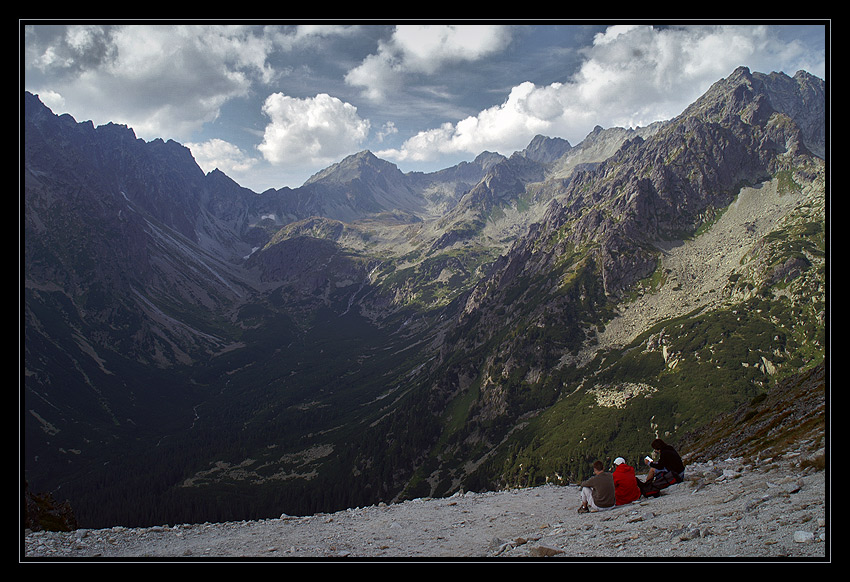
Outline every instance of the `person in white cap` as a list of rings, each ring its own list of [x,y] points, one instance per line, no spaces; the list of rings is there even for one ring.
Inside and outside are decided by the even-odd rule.
[[[617,457],[614,461],[615,468],[612,474],[615,488],[615,493],[616,505],[621,505],[630,503],[640,498],[641,492],[637,483],[637,479],[634,468],[627,464],[623,457]]]

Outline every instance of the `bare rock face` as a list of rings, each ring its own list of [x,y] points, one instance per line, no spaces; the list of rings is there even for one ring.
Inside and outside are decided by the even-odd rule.
[[[784,167],[792,167],[798,155],[807,155],[805,144],[812,143],[812,150],[822,150],[823,145],[814,129],[805,133],[794,120],[810,125],[817,112],[804,112],[804,103],[823,95],[823,82],[813,77],[798,75],[798,85],[759,74],[752,75],[743,67],[715,86],[681,115],[669,122],[647,139],[636,137],[625,142],[617,153],[591,170],[576,172],[565,193],[547,218],[550,232],[570,224],[570,239],[576,247],[598,245],[606,292],[617,296],[639,279],[651,273],[655,266],[647,250],[654,241],[682,239],[714,219],[734,198],[741,186],[760,182]],[[793,100],[791,86],[798,87]],[[529,236],[546,236],[545,232]]]
[[[520,154],[524,157],[546,164],[552,163],[562,158],[572,149],[571,144],[566,140],[559,138],[551,138],[540,135],[536,135],[529,144]]]

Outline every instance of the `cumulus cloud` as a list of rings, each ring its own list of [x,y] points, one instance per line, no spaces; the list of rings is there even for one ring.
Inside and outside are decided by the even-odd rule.
[[[448,63],[476,60],[503,50],[511,40],[510,27],[498,25],[491,26],[477,25],[402,25],[396,27],[390,39],[380,43],[376,54],[370,55],[357,67],[348,72],[345,79],[348,84],[362,88],[364,96],[377,101],[382,99],[403,83],[405,74],[432,74]]]
[[[475,154],[488,150],[508,154],[526,146],[536,133],[564,137],[576,145],[595,125],[635,127],[674,117],[715,82],[742,64],[753,70],[767,72],[760,68],[779,61],[788,63],[792,75],[801,64],[802,51],[772,36],[766,27],[748,26],[704,26],[660,29],[649,26],[613,26],[596,36],[592,45],[586,49],[582,65],[568,82],[540,86],[527,82],[514,87],[504,102],[453,124],[448,123],[420,133],[409,139],[398,149],[381,151],[377,154],[398,161],[427,161],[436,159],[443,154]]]
[[[53,29],[49,27],[30,27],[27,32],[26,65],[33,83],[39,83],[40,74],[51,74],[50,81],[41,81],[42,86],[27,86],[28,90],[52,95],[52,102],[73,104],[75,117],[101,124],[112,121],[129,125],[143,138],[166,137],[182,140],[218,116],[222,105],[232,99],[246,95],[254,83],[268,83],[275,77],[267,59],[274,44],[259,29],[239,26],[157,25],[99,26],[66,26],[59,35],[47,36]]]
[[[469,116],[456,124],[446,123],[437,128],[421,132],[406,141],[400,150],[384,150],[378,154],[400,161],[429,161],[442,154],[479,153],[485,150],[505,152],[521,148],[528,144],[529,136],[548,131],[561,115],[565,104],[560,101],[556,86],[540,89],[529,81],[512,89],[504,104],[482,111],[476,116]]]
[[[266,126],[262,143],[257,147],[267,161],[276,165],[287,166],[312,165],[330,162],[357,149],[367,137],[370,129],[370,122],[358,115],[356,107],[326,94],[319,94],[312,98],[299,99],[279,93],[268,96],[263,106],[263,112],[270,118],[270,123]]]
[[[183,144],[190,149],[197,163],[205,172],[209,172],[217,168],[221,171],[231,176],[245,172],[256,166],[257,160],[247,155],[235,145],[221,139],[216,138],[200,143],[189,143]]]

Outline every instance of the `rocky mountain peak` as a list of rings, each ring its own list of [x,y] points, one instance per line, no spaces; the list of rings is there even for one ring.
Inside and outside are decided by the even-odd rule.
[[[537,162],[546,164],[551,163],[561,158],[572,149],[571,143],[563,138],[552,138],[538,134],[534,137],[526,148],[518,154]]]
[[[752,71],[745,67],[739,67],[729,76],[714,83],[708,91],[685,110],[677,119],[694,118],[714,122],[734,116],[748,123],[763,124],[773,112],[786,115],[799,127],[805,144],[814,154],[822,156],[825,149],[825,131],[823,122],[825,111],[825,85],[823,80],[803,71],[796,73],[793,78],[784,73],[774,72],[767,74]]]
[[[475,157],[472,163],[481,167],[484,171],[488,170],[493,166],[501,162],[506,159],[502,154],[486,151]]]
[[[342,184],[348,183],[356,179],[369,179],[375,175],[382,175],[396,178],[403,173],[392,163],[378,158],[370,150],[364,150],[355,154],[349,155],[339,162],[334,164],[310,177],[304,184],[307,185],[319,182]]]

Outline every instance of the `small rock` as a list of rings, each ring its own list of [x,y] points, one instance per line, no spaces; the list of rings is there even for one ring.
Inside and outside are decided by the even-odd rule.
[[[718,481],[722,481],[734,479],[740,476],[738,472],[734,470],[730,469],[723,469],[721,476],[717,478]]]
[[[803,487],[803,480],[799,480],[794,483],[789,485],[787,492],[790,494],[794,494],[799,492]]]
[[[508,541],[510,542],[501,543],[495,551],[495,555],[499,555],[516,547],[516,543]]]
[[[699,528],[688,528],[679,535],[679,540],[686,541],[699,538],[701,535]]]
[[[565,551],[545,546],[538,546],[530,549],[528,554],[534,557],[550,557],[561,554]]]

